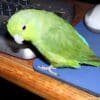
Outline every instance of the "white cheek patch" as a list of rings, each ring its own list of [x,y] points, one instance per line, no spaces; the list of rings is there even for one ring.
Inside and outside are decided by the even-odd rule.
[[[24,39],[23,38],[23,37],[18,34],[15,34],[17,35],[13,35],[15,36],[13,37],[16,43],[21,44],[23,44]]]

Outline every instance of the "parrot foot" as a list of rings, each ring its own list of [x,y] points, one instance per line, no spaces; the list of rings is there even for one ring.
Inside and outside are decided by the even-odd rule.
[[[46,70],[47,71],[53,75],[58,76],[58,73],[57,73],[51,70],[53,69],[57,69],[55,68],[51,65],[47,67],[43,66],[39,66],[37,67],[43,70]]]

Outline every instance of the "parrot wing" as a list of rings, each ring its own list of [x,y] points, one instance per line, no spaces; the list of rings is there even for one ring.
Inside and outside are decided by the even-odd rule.
[[[46,58],[50,60],[52,64],[54,64],[56,66],[67,65],[77,67],[81,66],[78,64],[82,61],[81,60],[89,58],[86,56],[90,55],[94,55],[94,53],[92,52],[87,44],[87,43],[84,38],[80,35],[79,34],[72,26],[64,22],[63,21],[63,25],[61,22],[61,26],[55,25],[55,27],[51,27],[46,33],[43,33],[40,40],[41,40],[41,44],[43,44],[39,47],[41,47],[40,50]]]

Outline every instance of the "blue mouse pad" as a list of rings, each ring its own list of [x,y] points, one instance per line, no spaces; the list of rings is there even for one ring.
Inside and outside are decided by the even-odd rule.
[[[39,66],[49,66],[46,63],[41,60],[42,59],[37,58],[33,63],[33,68],[38,71],[42,73],[50,76],[57,79],[72,85],[76,87],[86,91],[94,95],[99,96],[100,96],[100,67],[96,67],[83,65],[78,69],[64,68],[60,68],[54,69],[52,70],[60,75],[56,75],[58,76],[52,74],[47,71],[40,68]],[[85,38],[90,46],[96,54],[98,56],[100,56],[100,34],[90,32],[85,26],[82,20],[81,22],[76,25],[76,28],[80,34],[84,37],[85,37]]]

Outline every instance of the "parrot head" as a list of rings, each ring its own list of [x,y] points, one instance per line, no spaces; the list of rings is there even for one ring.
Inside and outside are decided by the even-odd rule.
[[[16,43],[21,44],[22,44],[24,40],[30,41],[32,41],[30,40],[35,38],[31,36],[34,36],[30,34],[33,34],[36,30],[33,20],[32,21],[33,17],[32,19],[33,15],[31,14],[33,14],[31,10],[22,10],[18,12],[11,16],[8,21],[7,26],[8,31],[10,34],[14,39]]]

